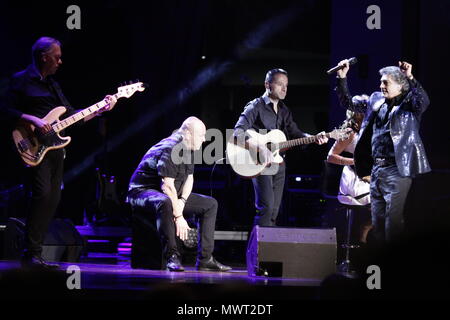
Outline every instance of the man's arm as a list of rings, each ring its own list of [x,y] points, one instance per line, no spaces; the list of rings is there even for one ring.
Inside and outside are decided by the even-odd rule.
[[[44,120],[32,115],[26,114],[23,113],[20,119],[30,123],[32,124],[39,129],[43,133],[49,132],[52,128],[51,124]]]
[[[117,101],[117,100],[114,96],[108,95],[103,99],[108,103],[105,107],[104,107],[98,111],[85,117],[84,120],[84,122],[86,122],[90,120],[104,112],[112,110],[115,105]]]
[[[185,204],[188,198],[192,191],[193,187],[194,177],[193,179],[193,174],[189,174],[183,186],[182,191],[181,199],[184,204]]]
[[[244,141],[248,140],[249,136],[246,136],[246,131],[252,128],[255,121],[257,117],[257,110],[256,108],[257,100],[253,100],[246,105],[237,122],[234,128],[233,136],[239,141]]]
[[[349,91],[347,81],[346,75],[350,68],[349,64],[347,59],[342,61],[337,65],[344,66],[344,68],[337,71],[337,85],[336,89],[338,97],[340,104],[343,108],[348,109],[355,112],[361,113],[365,113],[367,109],[368,103],[368,97],[364,95],[352,97]]]
[[[410,86],[410,91],[407,96],[403,104],[402,103],[402,108],[406,108],[412,111],[420,118],[421,114],[429,107],[430,101],[428,95],[421,85],[416,79],[411,79],[413,80],[409,80]]]
[[[336,90],[341,107],[356,112],[361,113],[365,113],[367,109],[368,103],[368,96],[364,95],[352,97],[349,91],[347,83],[347,78],[337,78],[337,86]]]
[[[162,183],[161,188],[164,193],[168,196],[171,201],[173,210],[173,214],[176,227],[176,235],[182,240],[187,239],[187,234],[189,229],[190,229],[186,221],[183,216],[184,202],[180,199],[178,199],[177,192],[174,183],[175,178],[166,177],[162,177]]]
[[[19,110],[18,107],[22,102],[15,88],[15,83],[13,79],[8,91],[5,97],[2,98],[0,112],[6,119],[12,129],[18,121],[23,121],[29,123],[33,125],[44,133],[45,133],[51,130],[51,126],[48,122],[37,117],[33,115],[25,113]]]
[[[253,100],[253,101],[247,104],[243,112],[240,116],[234,128],[233,136],[235,143],[239,145],[255,152],[260,152],[265,165],[266,165],[274,161],[272,153],[265,145],[258,142],[258,139],[254,139],[248,136],[246,132],[253,127],[253,125],[256,120],[258,113],[256,108],[257,100]]]
[[[24,121],[29,123],[40,129],[44,133],[51,129],[51,125],[47,122],[35,116],[28,114],[23,113],[18,110],[9,107],[3,104],[0,109],[0,113],[2,117],[8,122],[8,126],[12,128],[17,121]]]
[[[355,140],[355,133],[352,133],[352,134],[350,138],[345,140],[335,141],[335,142],[332,147],[329,151],[327,158],[327,162],[339,165],[354,165],[354,159],[352,158],[345,157],[341,156],[341,153],[344,152],[346,147],[351,143],[354,138]]]
[[[430,103],[429,97],[426,92],[418,81],[414,77],[412,73],[412,65],[404,61],[399,61],[399,66],[403,73],[407,76],[410,87],[409,91],[405,99],[401,105],[401,108],[412,111],[420,119],[422,113],[426,110]]]

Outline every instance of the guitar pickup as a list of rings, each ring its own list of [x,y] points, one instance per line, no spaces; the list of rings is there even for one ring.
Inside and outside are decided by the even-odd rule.
[[[22,140],[17,144],[17,147],[22,153],[29,150],[29,145],[26,141]]]

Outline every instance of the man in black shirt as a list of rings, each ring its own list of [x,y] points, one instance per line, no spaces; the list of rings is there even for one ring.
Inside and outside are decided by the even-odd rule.
[[[2,111],[13,127],[18,121],[24,121],[32,124],[42,133],[49,133],[52,129],[51,124],[41,119],[57,106],[64,106],[67,110],[64,116],[69,116],[78,111],[71,107],[58,84],[53,77],[62,63],[61,56],[61,46],[58,40],[48,37],[42,37],[35,42],[32,48],[32,55],[33,63],[24,70],[13,75],[6,99],[6,105]],[[42,250],[42,244],[49,225],[53,217],[60,199],[63,171],[64,149],[56,149],[48,152],[40,164],[30,168],[31,174],[31,180],[32,198],[30,211],[27,218],[25,240],[25,249],[22,261],[23,266],[38,266],[46,268],[58,267],[56,265],[47,263],[41,256]],[[115,98],[108,95],[105,99],[110,103],[102,111],[110,110],[116,102]],[[87,121],[96,115],[93,114],[83,119]]]
[[[213,257],[215,224],[218,205],[214,198],[190,192],[193,187],[194,160],[192,151],[199,150],[205,140],[206,128],[202,121],[194,117],[190,117],[184,121],[180,129],[169,137],[164,139],[149,149],[133,174],[129,183],[128,202],[134,207],[144,208],[145,213],[156,214],[158,228],[163,248],[163,255],[167,261],[166,268],[171,271],[184,271],[180,258],[180,252],[177,245],[177,236],[182,240],[187,239],[189,227],[184,215],[195,215],[200,218],[198,251],[196,268],[200,270],[213,271],[228,271],[232,269],[220,263]]]
[[[338,71],[338,80],[337,93],[342,106],[353,111],[365,113],[365,117],[361,127],[359,139],[355,149],[354,157],[356,172],[361,177],[371,174],[371,212],[375,238],[378,244],[392,241],[402,233],[404,227],[403,212],[405,201],[411,185],[412,179],[417,175],[431,171],[419,133],[421,116],[428,106],[430,102],[427,94],[420,84],[412,75],[412,65],[406,62],[399,62],[399,67],[393,66],[383,68],[379,71],[381,76],[380,83],[381,92],[375,92],[367,99],[352,97],[349,92],[347,85],[346,75],[349,69],[348,60],[343,60],[338,64],[345,67]]]
[[[273,156],[266,146],[246,137],[246,131],[250,129],[257,131],[263,130],[267,131],[278,129],[284,132],[288,140],[305,137],[310,135],[301,131],[293,120],[291,112],[283,102],[287,93],[288,79],[287,72],[282,69],[273,69],[267,72],[265,80],[265,92],[263,96],[248,103],[236,124],[234,130],[234,135],[238,141],[246,141],[248,148],[259,151],[266,164],[273,162]],[[260,175],[252,180],[255,193],[255,199],[256,215],[254,221],[254,225],[265,226],[275,226],[278,213],[282,198],[285,179],[285,165],[281,164],[275,174],[271,175]],[[328,138],[320,134],[316,143],[321,144],[328,142]]]

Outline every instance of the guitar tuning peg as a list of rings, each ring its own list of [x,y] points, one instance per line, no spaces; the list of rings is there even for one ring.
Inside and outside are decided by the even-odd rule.
[[[129,85],[133,84],[133,81],[129,81],[128,85],[129,83]]]
[[[136,79],[135,82],[136,83],[140,82],[139,79]]]

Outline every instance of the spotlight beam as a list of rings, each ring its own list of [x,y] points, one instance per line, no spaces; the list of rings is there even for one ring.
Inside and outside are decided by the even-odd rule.
[[[109,150],[117,148],[127,140],[145,128],[161,115],[168,112],[176,106],[181,104],[191,96],[216,79],[228,70],[233,65],[244,57],[246,53],[253,49],[261,47],[269,38],[283,29],[298,16],[303,10],[300,6],[294,5],[260,25],[253,31],[240,43],[235,48],[233,52],[233,57],[220,61],[211,62],[208,66],[200,70],[198,74],[179,89],[174,94],[170,94],[167,98],[153,108],[151,112],[141,117],[135,122],[124,132],[113,137],[108,144]],[[79,164],[67,172],[64,176],[65,183],[69,183],[75,178],[94,164],[95,158],[103,152],[103,147],[99,147],[98,149],[89,155]]]

